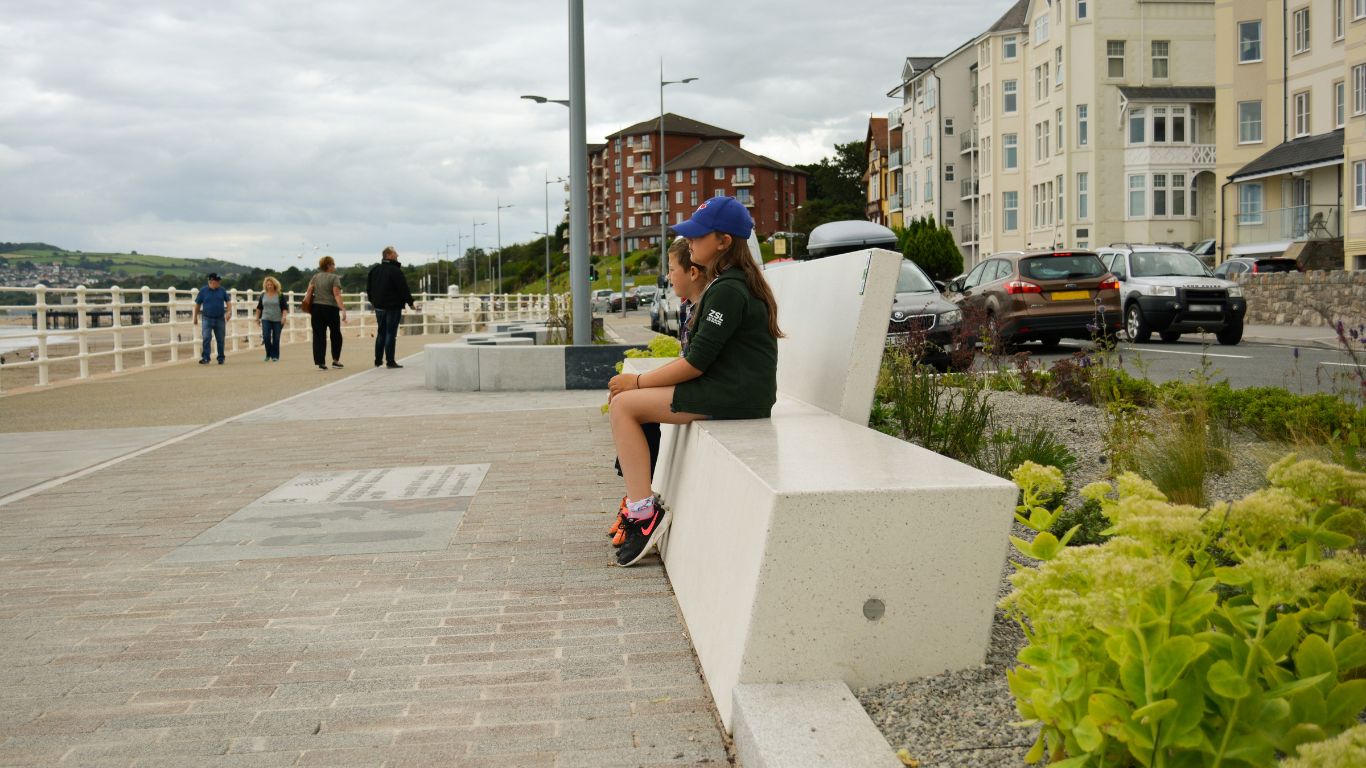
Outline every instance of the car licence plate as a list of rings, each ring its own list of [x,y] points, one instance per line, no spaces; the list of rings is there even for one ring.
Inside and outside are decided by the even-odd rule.
[[[1051,299],[1055,301],[1066,300],[1080,300],[1089,299],[1090,295],[1088,291],[1056,291],[1051,294]]]
[[[1217,313],[1221,311],[1221,307],[1219,305],[1197,304],[1191,304],[1189,307],[1189,311],[1194,312],[1213,313]]]

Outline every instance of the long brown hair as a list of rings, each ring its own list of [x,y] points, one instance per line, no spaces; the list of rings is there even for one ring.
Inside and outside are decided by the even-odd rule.
[[[750,293],[765,304],[768,314],[768,331],[775,339],[785,337],[777,323],[777,307],[776,300],[749,248],[747,240],[731,235],[732,241],[730,247],[719,256],[714,263],[714,274],[719,275],[728,269],[738,267],[743,271],[746,285]]]

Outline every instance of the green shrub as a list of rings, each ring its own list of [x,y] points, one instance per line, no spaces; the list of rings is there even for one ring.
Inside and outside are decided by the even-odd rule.
[[[966,386],[955,388],[930,367],[917,365],[905,354],[892,349],[884,357],[886,372],[885,380],[879,388],[888,405],[888,419],[894,434],[917,443],[934,452],[976,466],[980,465],[989,429],[992,407],[979,380],[970,376],[964,379]]]
[[[1071,546],[1082,546],[1103,543],[1111,537],[1104,533],[1110,526],[1109,520],[1105,517],[1099,499],[1084,499],[1080,507],[1073,509],[1064,509],[1048,529],[1051,534],[1061,540],[1067,532],[1076,529],[1069,542]]]
[[[1029,460],[1041,465],[1055,467],[1067,473],[1077,461],[1076,457],[1056,435],[1036,418],[1026,425],[1017,429],[1001,429],[992,433],[982,469],[1002,477],[1008,477],[1015,468]]]
[[[1366,665],[1366,636],[1357,624],[1352,596],[1366,583],[1366,559],[1354,551],[1366,520],[1359,507],[1366,499],[1366,475],[1291,455],[1268,469],[1269,488],[1211,510],[1169,503],[1152,484],[1130,473],[1120,477],[1116,488],[1097,482],[1081,493],[1100,504],[1115,537],[1096,547],[1065,547],[1077,528],[1059,537],[1049,532],[1060,516],[1040,503],[1064,483],[1059,470],[1024,464],[1013,475],[1023,494],[1016,519],[1038,532],[1033,542],[1012,539],[1019,552],[1043,562],[1038,568],[1022,568],[1010,578],[1014,588],[1001,607],[1023,627],[1028,643],[1007,679],[1020,715],[1041,731],[1026,760],[1073,768],[1085,766],[1266,766],[1305,743],[1331,738],[1354,724],[1366,704],[1366,680],[1350,679]]]
[[[1357,725],[1332,739],[1301,745],[1298,749],[1297,756],[1282,763],[1280,768],[1359,768],[1366,765],[1366,725]]]

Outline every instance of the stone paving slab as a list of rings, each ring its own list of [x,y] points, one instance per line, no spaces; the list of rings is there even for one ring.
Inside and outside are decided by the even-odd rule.
[[[176,426],[6,433],[0,441],[0,464],[4,469],[0,476],[0,497],[160,442],[193,429],[195,425]]]
[[[324,391],[330,411],[297,418],[308,396],[192,436],[0,507],[0,759],[0,765],[185,766],[422,765],[465,766],[671,766],[728,763],[728,752],[662,567],[654,557],[632,570],[609,567],[605,528],[620,495],[607,421],[597,408],[602,392],[532,401],[532,410],[427,405],[410,415],[398,378],[387,379],[381,396],[364,391],[376,374],[364,373]],[[162,559],[299,475],[371,468],[488,464],[488,470],[445,547],[403,552],[377,552],[180,563]]]

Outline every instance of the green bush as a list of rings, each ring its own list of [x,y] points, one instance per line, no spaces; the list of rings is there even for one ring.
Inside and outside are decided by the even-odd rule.
[[[1018,551],[1043,563],[1037,568],[1022,568],[1010,578],[1014,588],[1001,607],[1023,627],[1028,643],[1007,679],[1020,714],[1041,731],[1026,760],[1071,768],[1086,766],[1267,766],[1303,744],[1332,737],[1355,724],[1366,703],[1366,680],[1350,679],[1366,665],[1366,636],[1357,623],[1354,597],[1366,582],[1366,559],[1354,551],[1366,521],[1359,507],[1366,499],[1366,475],[1291,455],[1268,469],[1269,488],[1211,510],[1169,503],[1152,484],[1130,473],[1120,477],[1116,488],[1097,482],[1081,493],[1100,504],[1115,537],[1096,547],[1065,547],[1077,529],[1058,537],[1049,532],[1060,514],[1040,503],[1064,485],[1060,471],[1025,463],[1013,475],[1024,496],[1016,518],[1038,533],[1032,542],[1012,539]]]
[[[886,416],[889,433],[913,441],[934,452],[980,467],[991,421],[992,408],[978,379],[966,376],[964,387],[952,387],[932,368],[915,364],[907,355],[892,349],[884,357],[884,370],[878,390],[880,399],[884,399],[888,406]]]
[[[1002,477],[1009,477],[1013,470],[1027,461],[1057,468],[1065,473],[1076,463],[1076,457],[1056,435],[1036,418],[1026,425],[1017,429],[1003,429],[995,431],[990,438],[983,469]]]
[[[1103,532],[1111,526],[1109,520],[1105,517],[1099,500],[1089,498],[1084,500],[1079,508],[1063,510],[1048,529],[1049,533],[1061,540],[1069,531],[1076,529],[1068,544],[1074,546],[1082,546],[1103,543],[1111,537]]]
[[[1358,725],[1332,739],[1301,745],[1298,749],[1297,756],[1282,763],[1280,768],[1360,768],[1366,764],[1366,725]]]

